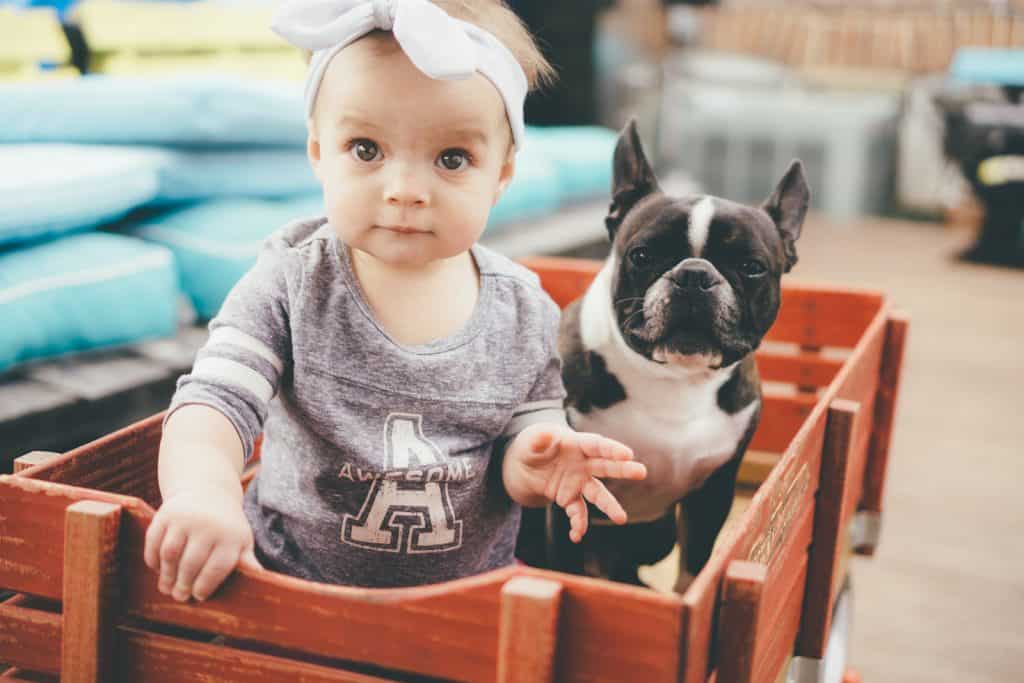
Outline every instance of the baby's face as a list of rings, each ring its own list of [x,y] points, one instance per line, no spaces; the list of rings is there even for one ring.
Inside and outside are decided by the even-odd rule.
[[[374,38],[363,38],[340,52],[330,63],[319,92],[316,119],[311,126],[308,155],[323,188],[327,216],[342,241],[394,267],[416,267],[466,251],[484,231],[490,210],[511,178],[514,167],[510,133],[503,102],[495,87],[480,74],[458,81],[433,80],[416,69],[401,50],[383,46]]]

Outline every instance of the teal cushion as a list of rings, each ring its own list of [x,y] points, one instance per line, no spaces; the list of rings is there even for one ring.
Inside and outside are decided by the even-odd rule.
[[[519,222],[546,215],[557,209],[561,201],[562,193],[557,168],[538,145],[534,145],[528,142],[517,155],[515,172],[513,179],[496,205],[492,208],[487,226],[493,230],[509,223]]]
[[[260,81],[231,76],[184,75],[133,77],[90,75],[75,79],[47,80],[0,84],[0,143],[59,141],[91,143],[177,145],[289,145],[302,147],[307,140],[301,86],[291,81]]]
[[[216,200],[173,210],[127,228],[125,233],[161,245],[173,251],[181,290],[188,296],[200,318],[208,319],[216,315],[226,295],[238,280],[254,263],[260,247],[267,236],[293,219],[322,213],[322,200],[318,194],[284,201],[246,200]]]
[[[177,289],[172,255],[166,248],[103,232],[70,236],[50,242],[0,252],[0,367],[0,371],[21,362],[90,349],[124,344],[174,334],[177,322]]]
[[[557,172],[563,201],[575,201],[609,196],[612,183],[613,156],[618,137],[617,133],[609,129],[593,126],[559,127],[530,127],[527,133],[527,149],[536,148],[553,163]]]
[[[950,75],[957,81],[973,84],[988,84],[1012,86],[1024,86],[1024,49],[960,48],[956,53],[949,70]]]
[[[227,149],[166,149],[167,160],[160,170],[159,202],[177,202],[219,198],[277,198],[313,193],[321,188],[312,171],[304,148],[271,148],[248,147]]]
[[[124,147],[46,144],[0,146],[0,167],[11,171],[0,175],[0,245],[34,240],[75,230],[85,229],[118,218],[133,208],[153,200],[158,194],[160,169],[166,162],[166,156],[158,150]]]

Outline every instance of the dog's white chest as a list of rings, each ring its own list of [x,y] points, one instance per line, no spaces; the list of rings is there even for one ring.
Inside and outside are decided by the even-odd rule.
[[[629,445],[634,451],[637,460],[644,463],[648,470],[647,479],[640,482],[606,480],[606,484],[624,506],[631,522],[651,521],[662,516],[671,505],[704,483],[707,477],[734,455],[757,407],[755,402],[732,416],[717,406],[717,388],[700,387],[697,391],[679,390],[673,394],[648,385],[646,395],[630,394],[629,382],[622,382],[626,387],[627,399],[606,409],[596,409],[584,414],[570,410],[570,418],[575,430],[596,432]],[[644,391],[646,387],[632,387],[634,391]]]

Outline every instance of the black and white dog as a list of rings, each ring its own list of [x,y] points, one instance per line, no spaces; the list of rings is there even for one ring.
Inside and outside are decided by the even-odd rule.
[[[569,543],[567,521],[560,509],[525,511],[519,555],[529,563],[638,584],[637,567],[663,559],[678,539],[683,553],[676,590],[682,590],[705,564],[732,503],[739,463],[760,419],[761,390],[753,353],[776,318],[780,302],[780,278],[797,262],[795,247],[809,202],[809,191],[800,161],[793,162],[772,194],[759,208],[709,196],[670,197],[663,193],[645,156],[633,121],[621,133],[614,156],[614,190],[606,224],[613,246],[601,270],[585,294],[564,312],[560,340],[569,421],[577,430],[599,433],[630,445],[649,471],[643,482],[605,481],[626,509],[630,522],[622,528],[611,524],[591,506],[591,527],[580,546]]]

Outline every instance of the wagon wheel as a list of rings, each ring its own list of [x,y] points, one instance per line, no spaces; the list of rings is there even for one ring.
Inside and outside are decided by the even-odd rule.
[[[843,683],[852,630],[853,592],[851,578],[848,573],[839,591],[833,610],[825,654],[820,666],[813,672],[809,669],[802,671],[795,663],[790,665],[785,683]],[[820,673],[820,680],[813,673]]]

